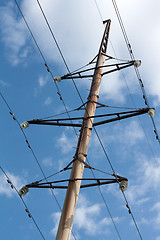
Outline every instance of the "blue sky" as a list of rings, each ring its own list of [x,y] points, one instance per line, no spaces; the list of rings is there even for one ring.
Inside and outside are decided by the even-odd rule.
[[[128,187],[125,193],[143,240],[160,240],[160,193],[159,189],[160,175],[160,147],[155,138],[152,122],[149,116],[145,115],[97,127],[98,133],[116,173],[128,178]],[[19,123],[29,120],[45,117],[65,112],[63,105],[51,76],[44,65],[44,61],[39,53],[14,1],[8,1],[0,0],[0,16],[1,20],[0,31],[1,70],[0,85],[1,92],[6,100]],[[18,124],[9,113],[7,106],[1,96],[0,104],[1,124],[1,142],[0,165],[14,185],[18,190],[24,185],[44,178],[35,159],[39,162],[46,176],[50,175],[62,169],[73,159],[77,142],[73,128],[31,125],[24,131],[37,159],[27,145],[23,134]],[[42,6],[69,68],[72,71],[90,62],[97,54],[104,29],[101,18],[112,20],[108,50],[108,55],[126,60],[130,58],[111,0],[107,1],[101,0],[94,1],[84,0],[53,1],[49,0],[41,2]],[[156,107],[156,113],[154,118],[158,132],[160,132],[159,112],[160,108],[159,55],[159,35],[160,21],[159,10],[160,4],[158,0],[148,2],[135,0],[123,1],[118,0],[117,3],[136,59],[142,60],[142,64],[139,69],[151,107]],[[87,189],[81,189],[77,209],[74,221],[73,230],[76,240],[115,239],[119,238],[97,187]],[[7,182],[7,177],[0,171],[0,189],[1,209],[0,220],[1,239],[9,240],[13,239],[20,240],[43,239],[32,220],[25,211],[25,207],[16,192]],[[132,67],[122,71],[105,76],[102,81],[99,102],[112,106],[124,107],[133,108],[141,108],[145,106],[140,87],[133,68]],[[24,0],[18,2],[27,21],[53,75],[57,76],[66,74],[67,70],[41,13],[36,1]],[[46,189],[30,189],[29,193],[23,198],[27,206],[46,240],[55,239],[60,213],[59,207],[50,191]],[[122,240],[140,239],[134,223],[126,207],[126,203],[117,183],[100,187]],[[93,130],[88,153],[89,165],[112,174],[111,169],[94,131]],[[59,89],[68,110],[75,109],[82,104],[73,84],[69,79],[58,83]],[[87,99],[91,81],[86,79],[84,80],[75,80],[84,103]],[[65,190],[53,190],[61,208],[62,208],[65,195]],[[65,179],[71,174],[67,171],[56,176],[50,180]],[[107,113],[114,112],[114,109],[106,108],[97,111],[97,113]],[[91,171],[85,169],[84,176],[92,177]],[[73,112],[72,116],[82,116],[83,112]],[[106,177],[106,175],[95,172],[96,177]],[[62,116],[67,117],[66,113]]]

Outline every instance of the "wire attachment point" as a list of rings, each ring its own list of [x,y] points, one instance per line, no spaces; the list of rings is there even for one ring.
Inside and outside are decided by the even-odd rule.
[[[25,129],[25,128],[29,127],[29,122],[27,121],[23,122],[21,125],[21,129]]]
[[[54,76],[54,81],[57,82],[61,82],[61,77],[59,76],[55,77]]]
[[[127,188],[128,184],[128,181],[124,180],[122,180],[119,185],[119,187],[123,193]]]
[[[29,191],[28,187],[26,186],[22,187],[19,191],[19,196],[21,197],[26,195]]]
[[[137,69],[141,64],[141,60],[135,60],[134,63],[134,65]]]
[[[152,108],[148,110],[148,115],[152,118],[153,118],[155,114],[155,110],[156,109]]]

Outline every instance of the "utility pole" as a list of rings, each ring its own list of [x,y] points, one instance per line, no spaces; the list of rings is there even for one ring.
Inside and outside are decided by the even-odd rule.
[[[107,49],[110,28],[111,20],[107,20],[102,23],[106,24],[98,55],[91,62],[92,64],[97,57],[96,65],[95,68],[91,68],[78,72],[71,73],[60,77],[55,77],[54,81],[58,82],[62,79],[82,78],[87,78],[92,76],[92,82],[89,94],[87,103],[83,104],[82,106],[86,105],[84,117],[76,118],[52,119],[48,120],[42,119],[36,119],[22,123],[21,126],[22,129],[27,128],[30,124],[51,125],[56,126],[60,126],[81,127],[75,155],[73,160],[62,170],[66,170],[73,163],[71,174],[69,179],[62,180],[42,183],[42,180],[34,182],[26,185],[19,190],[20,197],[24,196],[28,192],[29,188],[56,188],[67,189],[66,195],[56,237],[56,240],[70,240],[73,222],[74,217],[79,195],[80,188],[92,187],[93,186],[115,183],[118,182],[120,188],[122,192],[126,190],[127,186],[128,179],[114,174],[113,173],[114,179],[105,179],[107,178],[95,179],[98,181],[91,184],[81,184],[81,180],[96,180],[89,178],[83,178],[84,165],[91,167],[85,163],[92,129],[96,126],[108,123],[113,122],[132,117],[148,113],[151,118],[153,118],[155,112],[155,108],[141,108],[136,110],[124,112],[109,114],[95,115],[96,108],[97,104],[103,106],[98,101],[101,79],[103,75],[118,71],[125,68],[133,65],[136,67],[140,66],[141,61],[129,61],[126,63],[107,65],[104,64],[107,57],[106,53]],[[113,116],[116,115],[116,117],[101,121],[93,123],[94,118],[99,117],[109,116]],[[77,120],[82,119],[82,124],[76,123],[64,122],[70,120]],[[94,75],[82,75],[80,74],[86,72],[94,69]],[[115,68],[105,72],[106,71],[102,72],[104,67],[113,67],[114,65]],[[68,181],[68,187],[63,185],[58,186],[55,184],[65,182]]]
[[[97,60],[95,69],[89,94],[83,121],[77,146],[71,173],[69,182],[68,186],[61,216],[57,233],[56,240],[69,240],[71,234],[73,222],[74,217],[77,203],[81,184],[81,180],[74,180],[77,179],[82,179],[84,167],[84,164],[86,159],[88,147],[90,139],[91,132],[93,124],[93,118],[86,118],[91,116],[95,116],[96,105],[98,98],[101,80],[103,71],[103,67],[106,57],[106,53],[110,28],[111,20],[108,20],[103,23],[106,24],[104,34],[101,43],[98,55],[97,56]]]

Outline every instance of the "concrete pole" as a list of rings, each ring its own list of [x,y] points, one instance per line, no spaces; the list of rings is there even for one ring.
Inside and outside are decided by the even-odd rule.
[[[82,179],[84,167],[84,163],[86,159],[89,142],[93,123],[93,118],[89,119],[84,118],[95,115],[96,105],[98,98],[100,86],[103,70],[103,66],[106,58],[105,54],[106,54],[110,25],[111,21],[107,19],[104,33],[97,58],[96,68],[94,73],[87,104],[82,125],[78,142],[75,156],[75,160],[73,164],[71,173],[70,177],[71,181],[69,182],[68,186],[61,216],[57,233],[56,240],[70,240],[70,237],[72,229],[73,221],[79,194],[81,182],[81,180],[73,180],[78,178]]]

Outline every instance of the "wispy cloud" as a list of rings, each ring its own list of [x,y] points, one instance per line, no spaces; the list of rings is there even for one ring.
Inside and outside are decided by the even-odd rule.
[[[103,78],[101,86],[101,90],[100,93],[102,94],[103,98],[104,99],[108,100],[112,100],[112,102],[124,103],[125,101],[125,97],[124,93],[125,85],[123,80],[119,78],[119,74],[113,74],[108,76],[107,76]]]
[[[22,19],[20,18],[17,19],[15,15],[15,7],[13,3],[9,2],[4,7],[0,7],[1,20],[1,24],[0,28],[2,35],[2,40],[6,48],[6,50],[9,62],[14,66],[18,65],[20,63],[24,62],[24,61],[28,55],[28,53],[30,49],[27,45],[28,33],[25,25]]]
[[[60,212],[55,212],[57,213],[53,213],[51,217],[53,219],[54,227],[51,231],[51,233],[55,236],[57,232],[59,222],[61,214]]]
[[[49,167],[53,166],[53,159],[50,157],[46,157],[48,158],[44,158],[42,161],[42,164],[47,167]]]
[[[74,136],[70,137],[70,136],[66,134],[68,133],[63,132],[61,136],[57,141],[57,147],[61,149],[62,153],[65,154],[71,151],[72,149],[73,151],[73,147],[76,147],[75,143],[78,141],[75,141],[75,137]]]
[[[102,211],[103,207],[102,204],[92,204],[88,201],[84,195],[80,195],[80,196],[77,209],[76,211],[74,225],[75,223],[76,227],[78,230],[83,229],[86,233],[88,235],[94,235],[98,233],[99,235],[108,233],[110,224],[112,223],[110,218],[104,217],[103,219],[101,216]],[[113,219],[117,222],[119,221],[119,218],[117,218]],[[100,223],[97,226],[96,222]],[[94,229],[93,227],[94,225]]]
[[[0,80],[0,85],[5,86],[3,87],[7,87],[11,85],[10,84],[2,80]]]
[[[44,87],[47,83],[48,82],[48,78],[46,77],[40,76],[38,80],[38,81],[40,87]]]
[[[159,187],[160,177],[160,171],[156,164],[155,163],[154,159],[152,159],[149,161],[145,156],[139,155],[139,159],[137,159],[137,164],[136,178],[134,178],[134,182],[132,181],[126,193],[130,202],[141,205],[142,204],[146,201],[148,201],[150,200],[150,196],[147,194],[152,192],[153,194],[157,192],[157,188]]]
[[[85,1],[85,8],[81,1],[76,1],[76,6],[74,1],[70,0],[68,3],[68,8],[71,14],[67,11],[61,16],[58,14],[64,6],[64,1],[62,1],[58,4],[53,3],[52,1],[42,2],[42,6],[61,49],[69,65],[74,68],[91,60],[96,55],[103,31],[103,25],[101,24],[100,17],[95,4],[93,4],[89,1]],[[159,77],[159,63],[156,51],[153,50],[153,46],[158,49],[159,30],[158,32],[160,16],[156,13],[159,8],[159,3],[156,3],[152,8],[152,17],[148,23],[148,9],[146,12],[147,7],[137,9],[138,0],[133,3],[128,3],[127,6],[128,12],[124,11],[125,7],[123,2],[119,2],[119,6],[123,17],[127,19],[124,23],[127,27],[127,31],[130,41],[137,43],[133,46],[133,50],[138,53],[143,63],[142,72],[148,93],[155,97],[155,104],[160,104],[160,99],[159,94],[160,90]],[[16,18],[14,12],[14,4],[10,2],[5,6],[0,8],[2,19],[1,29],[2,35],[2,40],[9,51],[7,51],[9,59],[12,65],[16,65],[26,59],[30,50],[27,46],[27,41],[29,34],[22,18]],[[41,13],[37,3],[31,0],[23,1],[21,6],[25,16],[39,44],[42,51],[46,53],[48,59],[54,62],[60,63],[62,60],[57,49]],[[118,57],[123,58],[126,51],[126,47],[119,27],[117,28],[117,21],[114,12],[110,3],[106,9],[104,2],[98,4],[103,15],[112,18],[112,26],[111,37],[114,50],[110,47],[109,50],[113,55],[115,50]],[[115,75],[108,78],[102,83],[103,87],[101,91],[103,95],[106,99],[110,99],[117,102],[125,102],[125,97],[123,93],[125,86],[124,81]],[[133,75],[131,72],[127,79],[129,84],[133,79]],[[89,9],[92,8],[89,19],[87,9]],[[148,31],[143,31],[140,29],[149,29],[150,33],[148,36]],[[146,1],[142,0],[141,5],[146,5]],[[129,20],[126,13],[131,12]],[[134,34],[133,27],[134,29],[136,25],[136,34]],[[137,15],[142,16],[141,19],[137,19]],[[135,18],[134,13],[138,13]],[[133,82],[138,82],[135,78]],[[43,35],[39,34],[43,31]],[[81,37],[85,35],[85,39]],[[89,27],[94,25],[94,28]]]
[[[158,202],[152,207],[151,211],[155,211],[156,212],[156,216],[154,216],[153,223],[154,221],[154,226],[159,229],[160,221],[160,202]]]
[[[46,87],[48,82],[49,82],[49,80],[48,76],[39,76],[37,82],[38,83],[36,87],[34,89],[34,96],[36,97],[40,95],[38,94],[42,94],[41,93],[45,88]],[[44,105],[48,105],[46,104],[49,103],[49,98],[47,103],[47,98],[44,103]]]
[[[102,204],[93,204],[88,201],[84,195],[80,195],[77,208],[76,211],[74,221],[74,228],[75,232],[81,230],[85,231],[86,235],[94,236],[95,234],[100,236],[101,235],[108,234],[109,232],[109,228],[112,223],[111,219],[106,217],[101,217],[101,214],[103,210],[103,208]],[[60,217],[60,213],[59,212],[52,214],[53,223],[55,224],[53,229],[51,231],[53,235],[55,235],[57,231],[59,221]],[[113,219],[115,222],[119,222],[121,220],[117,217]],[[98,225],[97,223],[98,221]]]
[[[48,106],[49,105],[52,103],[52,98],[51,97],[47,97],[45,101],[44,100],[44,105]]]

